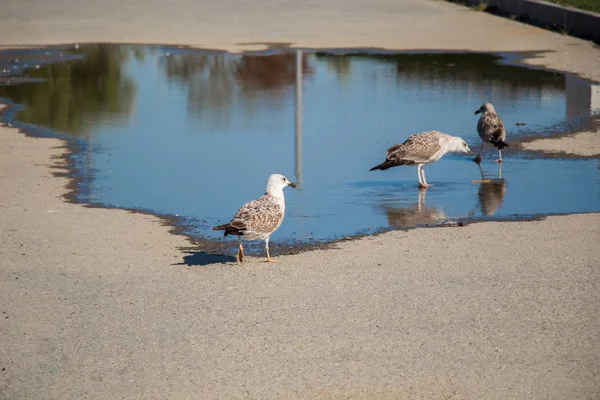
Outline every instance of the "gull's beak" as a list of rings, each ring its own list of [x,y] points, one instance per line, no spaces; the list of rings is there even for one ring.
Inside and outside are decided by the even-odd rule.
[[[467,148],[468,151],[467,154],[471,155],[472,153],[471,149],[468,147]]]
[[[479,110],[476,110],[474,114],[477,114],[481,112],[481,109],[477,109]]]
[[[296,183],[290,182],[289,182],[288,186],[291,186],[293,188],[298,188],[298,185]]]

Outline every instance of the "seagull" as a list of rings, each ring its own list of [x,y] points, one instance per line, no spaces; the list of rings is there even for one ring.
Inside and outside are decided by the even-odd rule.
[[[269,237],[281,224],[284,218],[285,212],[285,201],[283,191],[285,187],[290,186],[297,189],[297,184],[291,182],[284,176],[280,174],[273,174],[269,176],[266,184],[265,193],[262,197],[244,204],[227,224],[212,227],[212,230],[224,230],[224,236],[231,235],[237,235],[239,248],[236,261],[242,263],[244,258],[243,247],[241,241],[241,236],[250,241],[257,240],[264,240],[266,246],[267,262],[277,262],[279,261],[271,258],[269,252]]]
[[[477,163],[481,162],[480,154],[481,154],[483,147],[486,142],[490,142],[494,147],[498,148],[498,152],[499,158],[493,162],[503,163],[501,152],[502,148],[509,146],[505,141],[506,137],[506,132],[501,118],[496,113],[495,109],[491,103],[483,103],[479,109],[475,111],[475,114],[482,113],[477,124],[477,131],[482,141],[482,143],[478,154],[473,160]]]
[[[466,142],[461,138],[448,135],[438,131],[428,131],[411,135],[404,143],[395,145],[387,149],[386,161],[370,169],[370,171],[377,170],[385,170],[391,167],[403,165],[417,165],[419,188],[426,188],[430,186],[426,180],[423,166],[438,160],[448,152],[461,152],[470,154],[470,150]]]

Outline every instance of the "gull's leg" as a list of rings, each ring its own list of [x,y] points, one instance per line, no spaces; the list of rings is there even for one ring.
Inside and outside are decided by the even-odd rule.
[[[422,167],[423,169],[423,164],[419,164],[417,167],[419,182],[419,188],[426,188],[430,186],[425,182],[425,177]]]
[[[498,150],[499,157],[498,159],[493,162],[501,163],[503,162],[503,161],[501,153],[501,149]]]
[[[423,167],[421,170],[423,185],[424,183],[425,187],[428,187],[433,186],[427,183],[425,173]]]
[[[273,259],[270,257],[269,250],[269,238],[268,236],[265,240],[266,248],[267,258],[267,262],[279,262],[279,260]]]
[[[243,247],[241,242],[241,238],[238,234],[238,253],[236,257],[236,261],[240,263],[244,262],[243,261],[244,254],[243,253]]]
[[[480,155],[482,151],[484,145],[483,141],[481,145],[481,146],[477,155],[473,160],[474,162],[479,163],[481,162],[481,158]]]

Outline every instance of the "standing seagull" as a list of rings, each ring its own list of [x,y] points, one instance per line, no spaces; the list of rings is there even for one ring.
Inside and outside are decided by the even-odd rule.
[[[242,234],[246,240],[264,240],[266,246],[267,262],[277,262],[278,260],[271,259],[269,252],[269,237],[282,223],[285,213],[285,201],[283,191],[285,187],[289,186],[296,188],[296,184],[289,181],[285,176],[278,174],[271,174],[267,181],[264,195],[258,199],[249,202],[243,205],[237,212],[229,223],[213,227],[212,230],[224,230],[224,237],[230,234],[237,235],[239,247],[236,259],[239,262],[243,262],[243,247],[241,241]]]
[[[438,160],[448,152],[456,152],[471,153],[467,144],[462,138],[452,136],[436,131],[429,131],[411,135],[404,143],[395,145],[387,149],[386,161],[370,169],[370,171],[377,170],[385,170],[391,167],[403,165],[417,165],[419,187],[425,188],[429,187],[426,180],[423,166]]]
[[[477,155],[473,160],[477,163],[481,162],[480,156],[485,142],[489,142],[498,149],[499,158],[495,162],[502,163],[501,149],[510,145],[503,141],[506,139],[506,132],[501,118],[496,113],[495,109],[491,103],[484,103],[479,109],[475,111],[475,114],[482,113],[477,124],[477,131],[482,141],[480,149]]]

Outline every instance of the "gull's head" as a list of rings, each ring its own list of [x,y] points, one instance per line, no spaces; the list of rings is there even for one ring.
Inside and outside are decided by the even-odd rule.
[[[485,103],[481,105],[479,109],[475,111],[475,114],[488,112],[491,113],[496,113],[494,108],[492,104],[490,103]]]
[[[280,174],[273,174],[268,177],[266,188],[266,193],[274,193],[282,191],[285,187],[290,186],[294,188],[298,188],[296,184],[291,182],[284,176]]]
[[[454,137],[452,151],[465,153],[467,154],[471,154],[471,151],[468,145],[462,138],[458,137]]]

